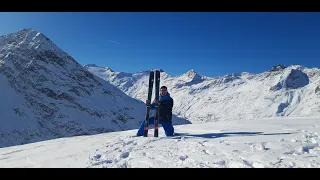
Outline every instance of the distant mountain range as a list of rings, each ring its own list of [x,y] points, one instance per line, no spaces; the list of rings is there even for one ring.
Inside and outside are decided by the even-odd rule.
[[[238,74],[235,73],[219,77],[208,77],[200,75],[192,69],[189,71],[179,76],[173,76],[162,70],[161,75],[161,85],[166,85],[174,100],[174,114],[181,118],[186,119],[193,123],[217,121],[229,121],[279,116],[316,116],[320,115],[320,69],[316,68],[307,68],[300,65],[292,65],[288,66],[280,65],[276,65],[269,70],[258,74],[253,74],[245,72]],[[84,67],[97,76],[109,82],[133,98],[144,101],[147,96],[147,89],[148,71],[133,73],[115,72],[108,67],[101,67],[92,64],[84,65]]]

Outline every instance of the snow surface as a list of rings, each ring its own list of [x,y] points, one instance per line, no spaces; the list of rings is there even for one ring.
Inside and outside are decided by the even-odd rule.
[[[199,124],[178,125],[174,127],[178,134],[173,137],[165,137],[162,127],[159,130],[159,138],[153,137],[153,130],[149,131],[149,137],[131,137],[137,130],[131,130],[92,135],[64,138],[4,148],[0,148],[0,167],[4,168],[17,167],[26,167],[31,168],[42,167],[53,167],[57,168],[64,167],[71,168],[75,167],[86,168],[142,168],[146,167],[157,168],[190,168],[192,167],[199,168],[303,168],[320,167],[320,118],[318,117],[278,117],[243,121],[215,122],[211,122]]]

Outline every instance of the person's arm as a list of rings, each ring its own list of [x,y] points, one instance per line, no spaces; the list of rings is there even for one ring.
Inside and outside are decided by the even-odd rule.
[[[151,104],[150,102],[150,109],[153,110],[155,109],[155,102],[154,100]],[[146,104],[147,104],[151,101],[148,100],[146,100]]]
[[[173,109],[174,101],[171,97],[170,105],[171,109],[172,107]]]
[[[170,110],[169,117],[168,117],[171,122],[172,120],[172,111],[174,102],[172,98],[171,99],[169,104]]]
[[[155,102],[153,101],[150,105],[150,109],[153,110],[155,109]]]

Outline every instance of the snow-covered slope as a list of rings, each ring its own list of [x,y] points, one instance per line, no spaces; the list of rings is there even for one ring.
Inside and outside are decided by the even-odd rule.
[[[298,65],[292,65],[287,67],[282,65],[278,65],[273,67],[268,71],[258,74],[252,74],[245,72],[238,74],[232,74],[214,78],[203,76],[192,70],[189,71],[179,76],[173,76],[165,72],[161,72],[161,85],[166,85],[175,102],[174,110],[174,114],[182,118],[190,120],[193,123],[201,122],[224,121],[232,120],[249,119],[278,116],[320,116],[320,104],[319,100],[320,96],[320,69],[316,68],[308,68]],[[148,80],[148,71],[135,73],[131,74],[122,72],[114,72],[109,68],[92,65],[85,65],[84,67],[96,75],[106,80],[120,89],[130,96],[137,99],[142,100],[146,99]]]
[[[0,143],[0,147],[22,144],[55,138],[98,133],[122,130],[134,129],[138,127],[145,115],[145,108],[144,104],[137,100],[130,97],[109,83],[95,76],[84,68],[65,52],[59,48],[47,37],[43,34],[32,29],[23,29],[23,30],[0,37]]]
[[[176,131],[180,133],[173,137],[164,137],[164,133],[162,128],[159,129],[159,137],[131,137],[136,132],[133,130],[106,133],[97,135],[63,138],[41,142],[5,148],[0,148],[0,167],[4,168],[17,167],[31,167],[35,168],[42,167],[72,168],[76,167],[83,168],[99,168],[103,167],[112,168],[143,168],[147,167],[162,168],[272,168],[320,168],[320,145],[319,143],[320,119],[310,117],[306,118],[278,117],[277,118],[259,119],[242,121],[216,122],[175,126]],[[151,135],[154,130],[150,130]]]

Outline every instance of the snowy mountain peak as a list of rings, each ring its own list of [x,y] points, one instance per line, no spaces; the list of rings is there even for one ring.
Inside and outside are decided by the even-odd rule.
[[[203,79],[203,78],[204,77],[199,74],[193,69],[189,70],[189,71],[185,73],[180,76],[181,77],[185,79],[187,80],[185,81],[199,81]]]
[[[83,66],[86,67],[100,67],[95,64],[87,64]]]
[[[18,32],[23,33],[30,33],[28,34],[33,33],[34,35],[39,33],[40,34],[43,36],[46,36],[44,34],[38,31],[33,28],[23,28],[25,29],[21,29],[21,30],[17,32],[20,33]]]
[[[221,77],[218,77],[218,81],[216,82],[221,83],[228,83],[238,79],[241,79],[242,74],[240,73],[231,73],[233,74],[228,74]],[[243,74],[243,76],[247,76],[250,74]]]
[[[23,29],[19,31],[2,36],[1,35],[0,44],[0,48],[11,49],[19,49],[19,48],[36,50],[43,51],[49,51],[54,52],[63,53],[61,49],[56,46],[49,38],[42,33],[30,28],[28,29]],[[1,46],[3,45],[7,45],[5,47]]]
[[[279,64],[274,66],[268,71],[279,71],[285,69],[287,66]]]
[[[136,128],[143,118],[144,112],[143,110],[144,104],[126,95],[108,82],[104,81],[93,74],[60,49],[44,35],[32,29],[23,29],[23,30],[3,36],[0,39],[0,112],[1,116],[0,121],[0,147],[25,143],[54,138],[87,134],[91,134]]]
[[[107,67],[101,67],[95,64],[87,64],[83,66],[84,68],[88,70],[92,70],[95,69],[95,71],[104,72],[114,72],[111,68]]]
[[[191,74],[196,74],[195,70],[193,69],[191,69],[186,73]]]
[[[270,89],[270,90],[274,90],[287,89],[285,90],[291,89],[295,89],[303,87],[309,84],[309,78],[307,74],[298,69],[289,69],[285,71],[284,71],[279,80],[277,84]]]
[[[228,77],[226,78],[234,77],[238,77],[242,75],[243,74],[237,73],[231,73],[233,74],[228,74],[222,77]]]

